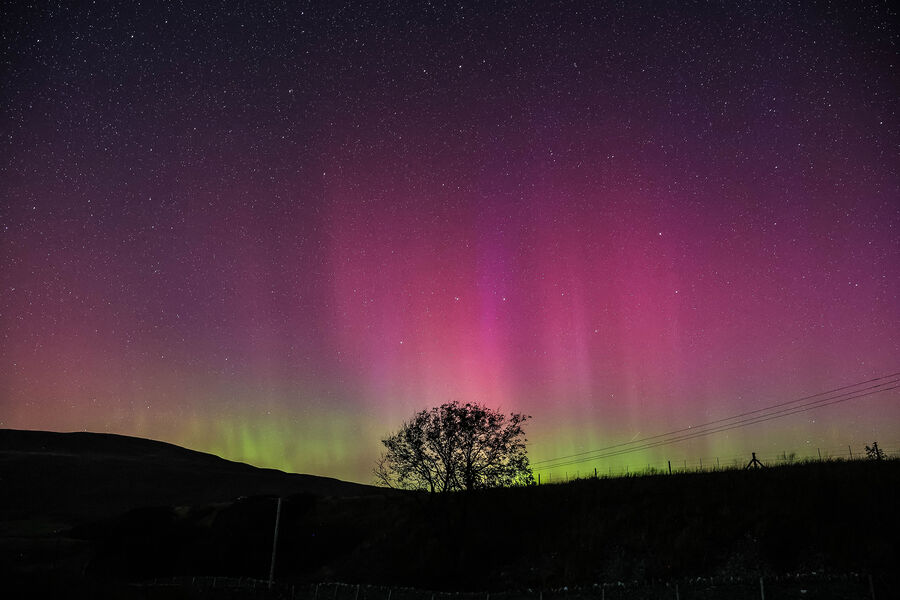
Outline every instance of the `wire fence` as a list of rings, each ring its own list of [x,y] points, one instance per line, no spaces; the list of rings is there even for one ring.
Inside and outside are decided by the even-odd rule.
[[[590,478],[606,478],[664,474],[711,472],[746,468],[754,456],[764,467],[819,462],[861,460],[873,460],[867,455],[865,446],[858,448],[848,445],[842,449],[836,448],[825,449],[815,448],[815,454],[800,455],[795,451],[762,455],[754,452],[749,456],[732,456],[728,457],[712,456],[691,459],[680,457],[676,459],[666,459],[619,464],[600,464],[582,469],[566,470],[556,467],[535,468],[535,481],[540,484],[550,484]],[[885,459],[900,459],[900,448],[885,449],[879,448],[883,453]]]
[[[312,583],[269,582],[257,579],[214,577],[185,577],[134,584],[132,588],[144,598],[218,598],[314,600],[638,600],[711,600],[715,598],[745,599],[800,598],[867,600],[896,597],[898,590],[898,578],[860,573],[833,574],[820,572],[808,572],[773,576],[691,578],[678,581],[661,581],[646,583],[620,581],[597,583],[590,586],[483,592],[445,592],[406,587],[363,585],[334,582]]]

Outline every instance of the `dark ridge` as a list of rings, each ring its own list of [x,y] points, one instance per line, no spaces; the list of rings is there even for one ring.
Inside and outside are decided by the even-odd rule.
[[[378,488],[325,477],[287,473],[226,460],[211,454],[190,450],[164,442],[113,434],[81,432],[64,433],[2,429],[0,433],[0,484],[4,492],[0,497],[0,519],[5,522],[28,520],[36,517],[67,525],[117,514],[139,507],[192,505],[228,501],[241,496],[308,494],[319,496],[355,496],[385,493]]]

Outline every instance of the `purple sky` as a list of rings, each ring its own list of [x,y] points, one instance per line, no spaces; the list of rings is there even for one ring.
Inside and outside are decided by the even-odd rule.
[[[165,3],[108,8],[78,2],[16,9],[2,35],[4,67],[0,72],[0,427],[104,431],[158,438],[260,465],[368,481],[381,439],[415,411],[453,399],[529,414],[530,456],[543,460],[669,431],[900,371],[900,203],[895,22],[882,2],[834,9],[822,5],[638,3],[603,8],[592,2],[472,5],[409,9],[378,3],[229,3],[201,10]],[[884,448],[900,449],[900,395],[891,391],[685,443],[573,467],[582,470],[764,454],[838,452],[878,439]]]

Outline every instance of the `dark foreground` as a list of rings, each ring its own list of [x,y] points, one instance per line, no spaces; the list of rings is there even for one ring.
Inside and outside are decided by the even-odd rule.
[[[329,583],[313,584],[275,582],[271,587],[263,580],[214,577],[185,577],[130,583],[81,580],[72,582],[57,581],[38,581],[19,592],[30,597],[124,599],[197,599],[384,600],[668,600],[675,598],[690,600],[757,600],[764,597],[774,599],[794,598],[826,600],[893,598],[899,580],[895,577],[875,577],[863,574],[835,574],[807,573],[765,578],[717,578],[693,579],[676,582],[618,582],[597,584],[590,586],[540,590],[529,589],[498,592],[443,592],[410,588]]]
[[[33,596],[136,598],[302,598],[306,600],[432,600],[430,590],[477,593],[435,596],[434,600],[518,599],[551,600],[670,598],[677,598],[761,598],[761,578],[765,598],[872,598],[889,598],[896,594],[900,528],[896,500],[900,482],[900,461],[834,461],[778,467],[756,472],[734,471],[589,480],[565,484],[448,495],[397,494],[331,480],[305,479],[201,456],[184,459],[173,446],[142,472],[141,488],[156,487],[173,502],[145,505],[147,494],[130,494],[121,480],[122,461],[148,462],[146,453],[129,451],[126,437],[115,471],[108,476],[89,466],[110,462],[105,458],[64,456],[65,461],[81,460],[90,476],[85,494],[95,493],[98,486],[114,499],[101,512],[69,497],[78,493],[78,479],[53,468],[53,453],[22,453],[5,446],[0,432],[4,493],[0,507],[0,573],[6,586]],[[267,589],[277,496],[283,497],[273,589]],[[199,459],[222,461],[194,477],[172,477],[173,464],[191,470]],[[31,491],[20,460],[50,473]],[[54,488],[52,477],[62,477],[66,495],[36,500]]]

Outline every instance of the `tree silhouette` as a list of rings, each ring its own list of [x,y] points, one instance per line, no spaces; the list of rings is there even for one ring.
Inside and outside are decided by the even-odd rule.
[[[865,447],[866,455],[868,459],[878,460],[882,460],[886,458],[884,451],[878,447],[877,441],[872,443],[871,447],[867,445]]]
[[[432,491],[469,490],[532,483],[533,477],[526,452],[523,424],[530,417],[515,412],[507,416],[495,410],[477,404],[452,402],[431,409],[418,412],[395,433],[382,441],[386,449],[376,463],[374,471],[376,482],[390,487]]]

